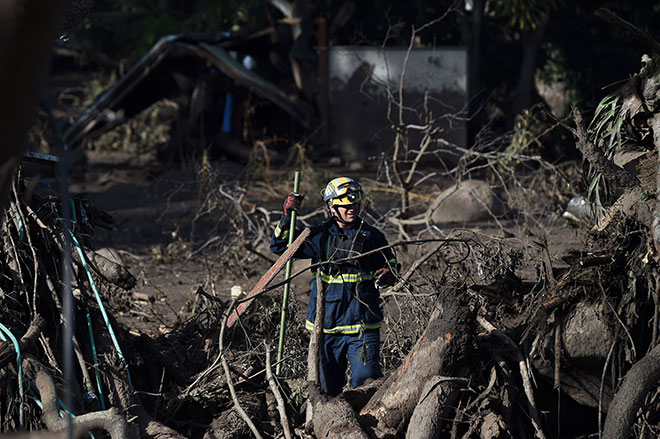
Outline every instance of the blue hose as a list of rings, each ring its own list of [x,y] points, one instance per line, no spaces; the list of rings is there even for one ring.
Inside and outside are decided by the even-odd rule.
[[[11,340],[14,346],[16,352],[17,362],[18,377],[19,397],[19,424],[22,430],[24,427],[24,416],[23,412],[24,394],[23,383],[22,362],[22,358],[19,344],[17,340],[10,330],[4,325],[0,322],[0,330],[6,334]],[[6,342],[6,338],[0,333],[2,340]]]
[[[102,387],[101,377],[99,367],[98,359],[92,326],[91,318],[88,312],[86,316],[89,332],[90,342],[91,346],[92,354],[97,385],[97,389],[99,393],[100,406],[102,410],[105,410],[105,405]]]
[[[90,270],[85,258],[82,248],[80,244],[72,232],[68,230],[85,269],[88,278],[90,282],[91,287],[95,294],[95,296],[106,325],[109,331],[111,338],[121,360],[126,370],[126,372],[130,395],[133,395],[133,388],[127,362],[122,352],[104,306]]]

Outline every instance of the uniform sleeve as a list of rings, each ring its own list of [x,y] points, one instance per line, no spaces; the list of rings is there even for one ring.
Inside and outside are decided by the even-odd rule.
[[[289,240],[290,217],[282,215],[272,234],[270,244],[270,248],[273,253],[280,255],[287,249]],[[312,227],[310,235],[302,244],[298,250],[294,253],[294,257],[300,259],[315,259],[319,253],[318,236],[319,235],[316,227]],[[296,228],[294,238],[302,231]]]
[[[374,248],[387,247],[381,251],[382,258],[381,262],[381,266],[377,268],[387,268],[395,274],[398,274],[400,270],[400,265],[396,258],[396,256],[389,244],[384,234],[377,229],[374,235],[376,247]]]

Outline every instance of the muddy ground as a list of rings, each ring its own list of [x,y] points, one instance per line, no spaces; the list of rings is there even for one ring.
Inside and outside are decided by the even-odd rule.
[[[245,293],[251,289],[277,258],[268,249],[269,234],[281,211],[281,202],[289,184],[285,171],[280,173],[279,179],[270,190],[263,190],[263,182],[252,188],[246,187],[244,207],[248,210],[257,204],[268,211],[271,229],[263,228],[264,236],[252,252],[240,248],[230,255],[214,238],[226,233],[233,234],[232,224],[225,220],[218,224],[211,219],[196,226],[191,242],[191,220],[202,211],[205,193],[200,192],[199,166],[181,166],[160,163],[154,155],[119,152],[102,152],[86,151],[85,163],[74,166],[71,172],[71,194],[85,194],[94,205],[113,216],[115,223],[113,230],[97,229],[95,239],[97,249],[118,259],[138,280],[137,285],[129,294],[126,307],[117,309],[115,316],[132,331],[155,336],[171,328],[181,315],[189,313],[200,296],[196,293],[200,287],[206,292],[229,301],[232,287],[239,286]],[[568,265],[560,258],[572,250],[583,250],[587,228],[560,216],[571,193],[564,193],[559,196],[537,195],[532,197],[546,198],[551,201],[528,212],[515,212],[496,221],[483,221],[466,224],[441,225],[436,227],[441,234],[461,233],[501,239],[523,251],[526,261],[518,275],[534,280],[537,275],[532,268],[544,259],[539,243],[547,243],[550,257],[556,270]],[[247,169],[245,165],[222,160],[211,164],[220,183],[244,185]],[[384,212],[375,204],[395,204],[399,197],[373,183],[374,172],[364,171],[350,174],[372,189],[370,195],[378,212]],[[301,213],[304,223],[313,224],[323,220],[313,183],[306,184],[304,173],[302,187],[309,189]],[[298,310],[303,314],[306,307],[311,276],[306,272],[294,279],[291,290],[293,301],[298,303]],[[396,248],[405,272],[420,254],[421,246],[412,245]],[[319,181],[319,175],[340,175],[343,169],[316,165],[312,177]],[[398,228],[383,220],[380,224],[391,242],[398,240]],[[442,182],[425,186],[429,196],[442,187]],[[294,263],[293,274],[304,268],[306,260]],[[417,203],[417,210],[421,211],[430,203],[427,198]],[[392,313],[396,313],[395,298],[386,300]],[[411,230],[423,231],[426,226],[419,226]],[[279,297],[280,289],[270,294]]]

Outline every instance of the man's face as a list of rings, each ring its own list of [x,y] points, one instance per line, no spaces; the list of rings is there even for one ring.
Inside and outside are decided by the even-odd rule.
[[[357,218],[359,206],[359,203],[352,203],[354,204],[337,206],[334,207],[335,211],[340,219],[349,224],[354,222]],[[342,222],[339,222],[340,226],[342,226]]]

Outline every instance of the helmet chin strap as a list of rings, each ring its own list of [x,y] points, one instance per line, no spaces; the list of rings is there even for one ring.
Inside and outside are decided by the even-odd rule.
[[[348,222],[344,220],[336,209],[336,207],[330,206],[329,205],[330,214],[331,212],[331,217],[333,217],[335,221],[339,222],[345,225],[349,225],[354,224],[357,220],[357,214],[355,220],[351,222]]]

